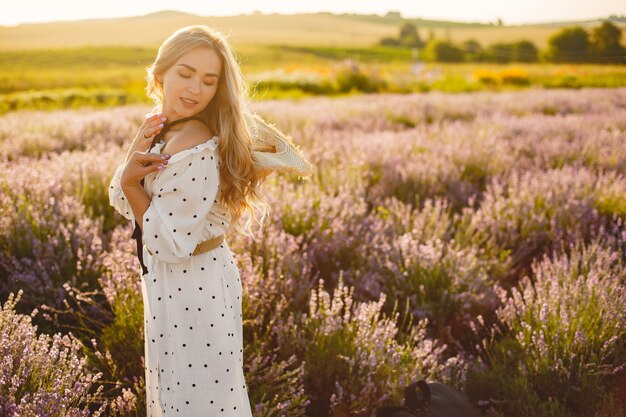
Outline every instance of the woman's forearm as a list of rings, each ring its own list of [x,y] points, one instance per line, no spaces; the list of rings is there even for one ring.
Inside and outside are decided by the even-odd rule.
[[[131,157],[135,150],[133,144],[127,153],[125,160],[125,163],[129,162],[128,161]]]
[[[131,208],[134,216],[141,230],[143,231],[143,224],[142,226],[143,217],[149,206],[151,201],[148,195],[141,184],[135,184],[129,185],[121,184],[122,191],[126,197]]]

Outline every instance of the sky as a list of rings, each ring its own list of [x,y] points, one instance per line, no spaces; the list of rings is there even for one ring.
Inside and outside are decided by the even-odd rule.
[[[622,0],[461,0],[438,0],[434,1],[404,0],[350,0],[346,1],[326,0],[318,0],[314,2],[299,2],[291,0],[273,0],[262,3],[257,0],[231,0],[219,2],[213,2],[206,0],[154,0],[148,1],[110,0],[105,1],[65,0],[48,1],[20,0],[11,2],[10,6],[5,5],[0,14],[0,26],[14,26],[21,23],[76,20],[92,18],[104,18],[138,16],[164,10],[176,10],[206,16],[217,16],[247,14],[257,11],[267,13],[293,14],[303,12],[355,13],[384,15],[388,11],[399,11],[403,17],[469,22],[494,23],[500,18],[506,24],[540,23],[554,21],[584,20],[608,17],[610,15],[626,15],[626,1]]]

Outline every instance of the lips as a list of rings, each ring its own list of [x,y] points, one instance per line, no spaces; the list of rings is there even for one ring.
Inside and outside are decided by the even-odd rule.
[[[192,100],[181,97],[181,100],[185,103],[191,105],[196,104],[199,102]]]

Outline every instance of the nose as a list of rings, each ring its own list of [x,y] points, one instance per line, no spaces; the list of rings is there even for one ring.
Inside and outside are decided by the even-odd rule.
[[[200,89],[200,85],[198,84],[202,81],[191,81],[187,88],[190,93],[195,95],[199,94]]]

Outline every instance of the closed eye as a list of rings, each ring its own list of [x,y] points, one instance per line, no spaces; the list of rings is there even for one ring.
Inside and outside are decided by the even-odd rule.
[[[192,77],[188,76],[185,76],[181,74],[180,76],[183,78],[188,79]],[[205,83],[207,82],[203,83],[208,86],[211,86],[215,84],[213,83]]]

